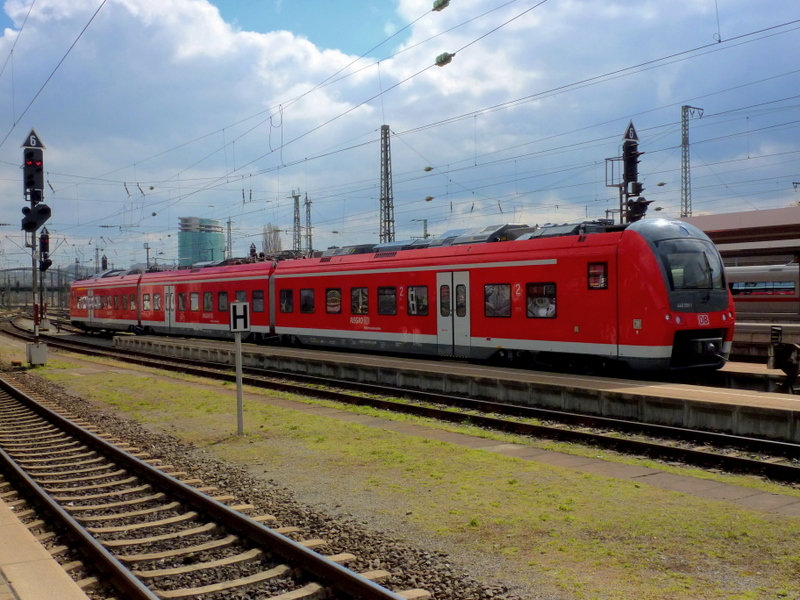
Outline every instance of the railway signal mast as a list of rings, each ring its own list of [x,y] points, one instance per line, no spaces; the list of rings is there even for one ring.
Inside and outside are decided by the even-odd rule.
[[[647,201],[641,194],[644,188],[642,183],[638,181],[638,170],[639,156],[643,153],[638,150],[639,139],[631,120],[623,137],[622,154],[623,170],[623,183],[621,199],[624,194],[625,203],[620,208],[626,222],[634,222],[643,218],[651,201]]]
[[[38,284],[39,271],[43,272],[52,264],[49,258],[49,234],[43,230],[43,261],[38,265],[39,248],[37,244],[37,232],[51,216],[51,208],[43,203],[44,195],[44,166],[43,151],[45,147],[33,128],[21,146],[23,150],[23,188],[24,198],[30,204],[22,208],[23,217],[21,221],[21,229],[26,232],[26,247],[31,247],[32,259],[32,293],[34,325],[34,343],[27,346],[27,358],[30,365],[46,364],[46,345],[39,342],[40,310],[43,306],[40,300],[40,292]]]

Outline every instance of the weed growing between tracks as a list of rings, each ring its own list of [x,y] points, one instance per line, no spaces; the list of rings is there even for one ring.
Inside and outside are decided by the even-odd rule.
[[[50,366],[36,371],[92,402],[105,404],[225,458],[251,466],[251,470],[301,490],[319,490],[320,497],[365,520],[369,513],[385,525],[403,531],[406,536],[439,539],[448,549],[461,548],[470,553],[504,558],[514,569],[512,577],[534,579],[539,590],[562,590],[565,598],[640,599],[664,600],[793,598],[800,579],[800,519],[752,511],[728,503],[708,501],[628,481],[622,481],[463,448],[422,437],[405,435],[317,414],[310,408],[331,403],[306,401],[307,411],[282,408],[256,401],[269,395],[247,389],[244,438],[235,437],[235,395],[230,387],[190,378],[183,380],[122,375],[106,370],[68,371]],[[386,417],[382,412],[355,408],[344,414],[358,413]],[[398,421],[424,423],[412,417],[391,417]],[[512,436],[491,435],[497,439],[520,441]],[[447,426],[451,431],[471,431],[475,429]]]

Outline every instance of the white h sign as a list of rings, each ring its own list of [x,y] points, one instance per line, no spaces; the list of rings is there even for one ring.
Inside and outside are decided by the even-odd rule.
[[[250,330],[250,306],[248,302],[234,302],[229,305],[230,325],[230,331],[234,333],[249,332]]]

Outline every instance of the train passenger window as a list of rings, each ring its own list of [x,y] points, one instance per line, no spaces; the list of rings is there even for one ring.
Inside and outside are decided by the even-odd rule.
[[[136,310],[136,294],[131,294],[130,297],[130,310]]]
[[[526,286],[526,303],[527,309],[526,313],[528,318],[556,318],[556,283],[528,283]]]
[[[219,312],[224,312],[228,311],[229,307],[228,298],[228,291],[220,291],[217,295],[217,308]]]
[[[253,290],[252,295],[252,308],[253,312],[264,312],[264,290]]]
[[[179,293],[178,296],[178,311],[186,311],[187,309],[186,297],[186,293]]]
[[[203,292],[203,312],[213,312],[213,292]]]
[[[407,305],[407,311],[409,315],[422,316],[428,316],[428,290],[427,286],[408,286]]]
[[[199,292],[191,292],[190,295],[190,311],[199,311]]]
[[[300,289],[300,313],[314,313],[314,289]]]
[[[114,295],[113,298],[113,306],[114,310],[118,310],[119,306],[119,297],[118,295]]]
[[[467,312],[467,299],[466,286],[463,284],[458,284],[456,287],[456,317],[465,317]]]
[[[161,294],[159,293],[155,293],[153,298],[154,306],[154,310],[159,312],[162,308],[161,303]]]
[[[511,288],[510,284],[488,284],[484,286],[485,314],[486,317],[511,317]]]
[[[341,289],[337,288],[326,289],[326,312],[330,314],[341,314]]]
[[[588,289],[608,289],[607,263],[589,263],[588,268]]]
[[[150,311],[151,309],[151,301],[150,294],[144,294],[143,296],[143,300],[142,304],[143,308],[143,311]]]
[[[734,282],[729,284],[732,295],[794,295],[796,290],[795,282],[791,281],[761,281],[757,282]]]
[[[439,301],[440,315],[443,317],[449,317],[451,313],[451,304],[450,285],[441,285],[439,292]]]
[[[127,312],[128,308],[128,296],[126,295],[122,295],[122,310]]]
[[[395,287],[378,287],[378,315],[397,315],[397,292]]]
[[[351,313],[356,315],[363,314],[368,314],[368,288],[364,287],[357,288],[351,288]]]
[[[293,312],[293,290],[282,289],[284,290],[280,290],[280,313],[289,313]]]
[[[243,290],[240,290],[236,291],[236,302],[247,302],[247,292]]]

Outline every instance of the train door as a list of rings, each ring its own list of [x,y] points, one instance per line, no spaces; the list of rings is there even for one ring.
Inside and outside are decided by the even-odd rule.
[[[172,332],[175,322],[175,297],[174,286],[168,285],[164,287],[164,300],[165,322],[169,332]]]
[[[88,322],[89,324],[93,323],[94,319],[94,301],[95,303],[94,294],[94,290],[88,290],[87,295]]]
[[[457,356],[468,357],[470,353],[469,286],[469,272],[464,271],[437,273],[437,321],[438,355],[443,356]]]

